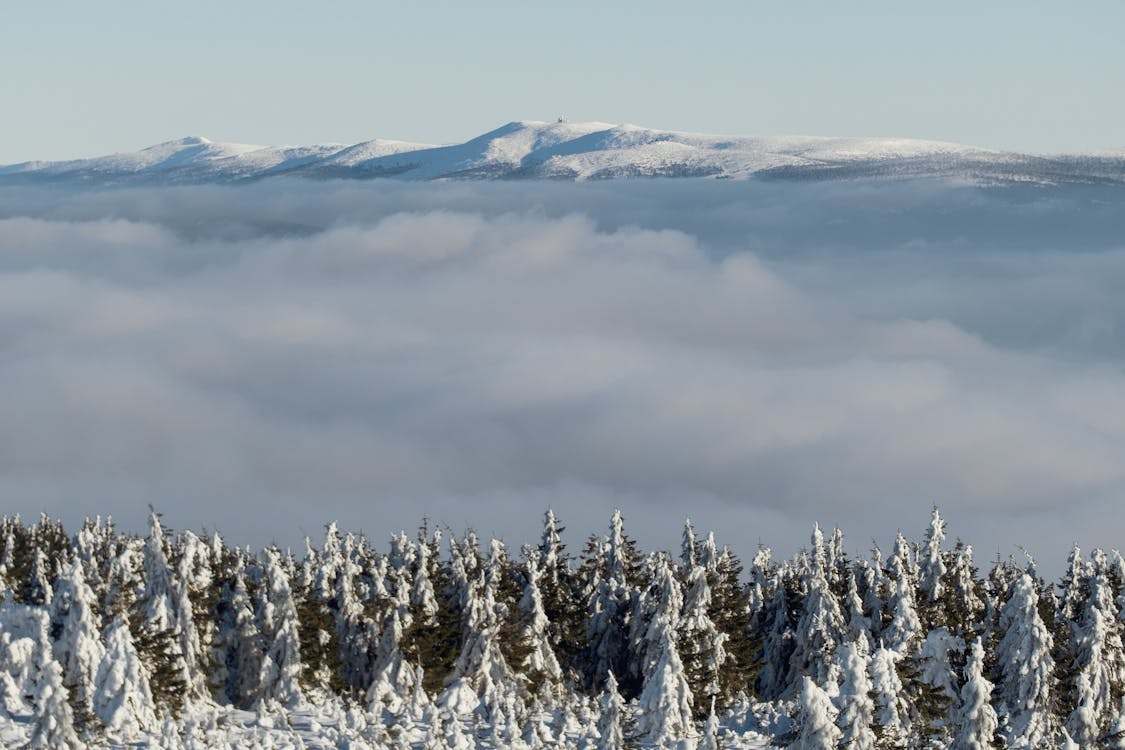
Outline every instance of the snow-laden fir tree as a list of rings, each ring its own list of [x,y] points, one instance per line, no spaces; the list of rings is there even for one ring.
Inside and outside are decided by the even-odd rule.
[[[718,735],[720,723],[715,710],[715,700],[712,698],[710,709],[706,720],[703,725],[702,734],[698,746],[698,750],[720,750]]]
[[[300,706],[304,700],[300,680],[302,669],[297,615],[288,576],[282,565],[280,553],[274,548],[266,549],[265,583],[266,587],[260,620],[262,624],[262,635],[265,651],[261,665],[257,697],[259,701],[274,702],[291,709]]]
[[[179,649],[182,655],[183,679],[186,688],[185,697],[190,700],[205,700],[211,696],[205,676],[209,655],[196,623],[195,602],[200,601],[201,614],[209,615],[213,585],[209,548],[201,539],[188,530],[182,536],[178,551],[179,557],[173,590],[171,594],[176,621],[175,628],[180,638]],[[205,616],[203,621],[208,646],[212,636],[208,624],[210,619]]]
[[[109,736],[119,741],[126,741],[137,738],[143,733],[154,731],[158,724],[154,702],[149,682],[149,674],[137,650],[127,622],[123,616],[118,616],[106,630],[106,650],[95,679],[94,710]]]
[[[693,525],[690,518],[686,518],[683,529],[681,541],[681,566],[684,571],[689,572],[697,565],[698,559],[697,546],[698,542]]]
[[[148,666],[151,686],[157,705],[171,713],[179,713],[185,698],[187,668],[184,659],[176,609],[172,598],[173,576],[169,561],[170,546],[158,513],[151,511],[149,522],[149,532],[143,548],[143,591],[136,603],[133,620],[137,649]]]
[[[984,677],[984,652],[981,639],[977,638],[971,645],[968,660],[964,672],[964,683],[960,691],[960,707],[956,714],[956,734],[950,750],[989,750],[994,747],[999,724],[996,712],[991,703],[993,685]]]
[[[77,726],[85,729],[93,718],[93,696],[98,669],[106,653],[102,641],[97,602],[94,593],[86,582],[83,564],[76,558],[66,568],[57,581],[52,602],[52,614],[55,658],[62,668],[64,685],[68,691]]]
[[[606,676],[605,684],[600,701],[600,710],[597,723],[598,737],[597,750],[624,750],[625,744],[624,732],[625,704],[618,690],[617,680],[611,671]]]
[[[874,729],[875,704],[872,698],[873,688],[869,673],[868,637],[864,634],[860,634],[841,645],[838,654],[840,669],[843,678],[836,701],[839,712],[838,723],[842,734],[839,747],[843,750],[875,750],[876,740]]]
[[[506,609],[498,600],[506,553],[501,542],[492,540],[489,561],[466,591],[466,600],[463,644],[455,665],[450,690],[460,691],[466,688],[477,697],[482,717],[487,720],[496,715],[506,696],[515,691],[517,681],[501,650],[498,634],[507,614]]]
[[[395,715],[401,715],[407,707],[407,703],[420,687],[416,671],[403,655],[400,645],[404,630],[409,627],[413,619],[410,600],[410,583],[407,577],[401,573],[396,576],[395,596],[381,634],[374,666],[374,678],[366,694],[366,704],[370,710],[375,711],[385,708]]]
[[[653,614],[647,628],[645,637],[646,643],[643,668],[644,682],[639,701],[638,734],[652,744],[661,745],[677,741],[694,734],[691,688],[687,680],[677,646],[679,620],[683,602],[679,584],[667,560],[662,557],[657,559],[653,574],[652,584],[643,596],[654,601]]]
[[[1114,712],[1125,684],[1125,649],[1121,638],[1122,623],[1117,618],[1110,582],[1103,570],[1097,570],[1089,577],[1088,594],[1081,619],[1075,626],[1075,667],[1078,671],[1075,687],[1076,707],[1068,718],[1067,725],[1071,736],[1081,745],[1091,745],[1109,729],[1115,717]]]
[[[794,646],[790,662],[789,684],[797,684],[801,675],[809,675],[821,686],[828,686],[837,646],[843,638],[845,623],[838,601],[829,586],[822,538],[818,525],[814,531],[812,563],[804,573],[803,597],[801,613],[793,636]]]
[[[919,561],[919,592],[923,605],[930,605],[942,598],[944,590],[944,580],[947,570],[943,555],[942,546],[945,536],[945,523],[935,505],[931,514],[930,523],[925,535]]]
[[[718,661],[718,705],[723,708],[752,694],[760,664],[758,658],[763,640],[754,629],[754,611],[751,607],[751,594],[741,580],[742,566],[739,559],[725,546],[717,556],[714,566],[707,573],[711,602],[707,609],[708,617],[722,637],[723,660]],[[709,533],[704,549],[706,559],[714,535]]]
[[[976,625],[980,622],[986,606],[981,596],[981,586],[977,572],[973,564],[973,550],[971,546],[958,543],[953,556],[953,563],[949,572],[949,587],[945,593],[946,603],[944,608],[945,624],[953,634],[967,640],[973,635]]]
[[[766,700],[776,700],[784,694],[788,685],[786,679],[789,672],[790,658],[793,651],[793,638],[792,619],[790,615],[790,590],[788,586],[790,580],[779,572],[775,576],[775,581],[772,585],[773,593],[759,615],[762,635],[762,645],[760,659],[762,667],[758,680],[758,694]]]
[[[874,698],[876,709],[876,721],[881,737],[879,748],[906,748],[909,726],[908,710],[904,700],[903,685],[898,673],[897,662],[900,657],[894,650],[881,645],[872,653],[870,665]]]
[[[540,585],[542,576],[539,566],[539,555],[531,548],[524,548],[524,571],[525,582],[518,606],[519,623],[516,635],[520,649],[525,655],[518,667],[529,692],[536,694],[543,685],[553,688],[558,686],[562,679],[562,670],[550,642],[549,620],[545,611]]]
[[[914,654],[920,644],[922,633],[922,626],[915,603],[914,589],[910,576],[900,575],[895,580],[894,592],[890,603],[891,619],[883,634],[883,638],[886,644],[901,656],[909,656]]]
[[[687,577],[681,620],[679,624],[678,643],[686,676],[692,688],[694,704],[701,719],[704,715],[703,711],[712,704],[721,691],[720,679],[729,658],[725,646],[729,636],[720,631],[709,615],[713,599],[706,569],[700,565],[694,565]]]
[[[996,650],[999,677],[998,684],[998,698],[1006,718],[1007,730],[1006,747],[1016,750],[1042,748],[1053,739],[1055,722],[1051,712],[1054,664],[1051,654],[1052,638],[1039,613],[1039,598],[1034,582],[1029,574],[1023,573],[1014,583],[1000,616],[999,628],[1004,634]]]
[[[221,604],[218,611],[219,620],[213,648],[215,662],[223,664],[223,679],[219,687],[220,699],[242,709],[249,709],[258,701],[263,651],[262,635],[259,629],[248,590],[245,565],[240,553],[235,558],[221,595]]]
[[[35,710],[33,726],[30,741],[24,746],[30,750],[84,750],[85,744],[79,739],[73,724],[73,716],[63,681],[62,669],[49,652],[43,651],[40,655],[39,675],[32,700]]]
[[[836,724],[838,713],[827,693],[823,690],[809,677],[805,676],[802,680],[798,701],[796,722],[797,732],[796,741],[789,746],[793,750],[836,750],[842,735]]]
[[[611,518],[610,533],[601,548],[600,561],[596,586],[589,597],[586,633],[588,653],[586,661],[586,684],[588,688],[597,687],[611,670],[619,680],[628,673],[629,659],[627,636],[632,607],[631,578],[636,565],[633,545],[624,532],[623,519],[619,510],[615,510]]]

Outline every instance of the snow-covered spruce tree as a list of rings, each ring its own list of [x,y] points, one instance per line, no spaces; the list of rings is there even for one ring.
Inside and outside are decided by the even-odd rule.
[[[417,667],[422,685],[430,696],[437,696],[444,687],[446,678],[452,674],[462,646],[462,624],[464,609],[461,584],[456,580],[452,562],[458,559],[455,553],[450,563],[441,563],[439,554],[441,534],[436,530],[429,542],[425,559],[429,567],[427,575],[434,591],[436,612],[431,616],[426,614],[427,603],[416,601],[412,603],[413,620],[403,633],[399,646],[411,664]],[[450,543],[451,554],[458,547],[451,538]],[[458,579],[464,572],[456,574]]]
[[[802,588],[805,592],[798,621],[794,634],[794,648],[790,661],[789,685],[799,684],[801,675],[809,675],[820,685],[828,685],[837,646],[843,639],[845,624],[839,604],[828,583],[822,542],[818,526],[814,532],[812,564],[803,572],[804,582]]]
[[[1025,573],[1016,580],[1000,615],[999,628],[1004,634],[997,648],[998,678],[998,698],[1007,726],[1006,747],[1014,750],[1040,748],[1053,741],[1055,720],[1052,714],[1052,698],[1054,664],[1051,654],[1052,638],[1038,611],[1039,597],[1032,577]]]
[[[539,585],[543,603],[543,609],[548,621],[550,644],[564,673],[578,674],[580,670],[580,661],[586,647],[585,636],[586,620],[585,599],[580,593],[576,576],[572,568],[571,559],[562,540],[562,534],[565,530],[551,509],[545,515],[541,540],[538,548],[540,576]]]
[[[360,596],[360,574],[364,571],[355,536],[348,532],[344,537],[336,567],[335,590],[333,601],[336,619],[336,627],[340,651],[340,670],[345,689],[354,694],[361,694],[370,683],[372,667],[369,656],[369,644],[375,640],[377,629],[371,615]]]
[[[515,692],[517,687],[515,676],[505,658],[498,640],[499,631],[507,615],[507,608],[497,600],[506,553],[501,542],[492,539],[489,562],[468,588],[465,609],[464,633],[461,651],[456,661],[449,689],[451,693],[468,689],[478,698],[482,718],[489,720],[497,714],[507,696]]]
[[[926,532],[919,558],[919,592],[922,607],[928,609],[943,597],[947,568],[943,555],[942,546],[945,536],[945,524],[936,505],[932,509],[929,527]]]
[[[794,579],[782,568],[776,572],[774,582],[771,586],[773,593],[758,617],[762,639],[761,653],[758,659],[762,667],[758,677],[758,695],[765,700],[777,700],[786,692],[788,685],[786,679],[789,673],[790,658],[793,652],[792,602],[800,602],[801,598]]]
[[[158,725],[148,673],[135,646],[132,634],[125,618],[119,614],[107,629],[105,654],[97,672],[93,697],[94,711],[104,726],[110,738],[123,742],[138,738],[141,734],[154,731]]]
[[[632,590],[638,567],[635,545],[624,533],[623,518],[619,510],[615,510],[611,519],[609,535],[600,551],[596,588],[592,591],[588,605],[588,617],[586,631],[588,650],[586,661],[586,685],[588,689],[599,687],[608,671],[613,671],[626,695],[636,694],[634,685],[622,682],[629,674],[628,632],[633,605]]]
[[[698,563],[698,555],[697,548],[698,542],[693,524],[690,517],[685,519],[684,525],[681,538],[681,550],[680,563],[684,579]]]
[[[643,669],[644,681],[639,701],[638,734],[659,747],[694,734],[692,703],[693,699],[677,646],[680,615],[683,605],[683,599],[679,584],[667,560],[661,557],[656,560],[652,584],[643,596],[654,598],[653,615],[648,625]]]
[[[244,559],[237,553],[229,564],[232,568],[225,577],[218,610],[219,620],[214,645],[214,660],[224,665],[223,679],[218,687],[219,699],[241,709],[249,709],[257,702],[264,645],[254,612],[247,584]]]
[[[687,576],[682,613],[678,630],[678,647],[688,682],[691,687],[697,718],[705,718],[716,697],[723,691],[720,681],[725,666],[730,658],[726,650],[727,635],[721,632],[711,618],[712,594],[706,571],[701,565],[695,565]]]
[[[209,546],[189,530],[182,535],[178,550],[177,572],[171,593],[175,617],[175,628],[179,633],[184,672],[183,678],[186,688],[185,699],[192,701],[208,700],[211,696],[206,676],[211,670],[211,644],[214,637],[211,615],[214,610],[218,591],[214,585]]]
[[[64,685],[68,692],[76,726],[83,734],[93,728],[93,696],[98,668],[104,658],[105,650],[101,640],[101,627],[94,593],[86,583],[83,564],[76,559],[68,565],[56,583],[52,605],[52,634],[54,641],[54,655],[62,669]]]
[[[26,587],[26,593],[23,599],[27,604],[40,605],[48,604],[53,597],[53,589],[50,582],[54,578],[52,564],[45,551],[39,547],[35,547],[31,553],[31,561],[27,576]]]
[[[870,664],[876,713],[876,723],[879,748],[907,748],[909,724],[908,708],[904,699],[902,682],[899,676],[896,663],[899,658],[895,651],[880,645],[872,655]]]
[[[301,674],[303,689],[310,696],[321,697],[342,692],[343,682],[340,673],[340,649],[333,613],[328,600],[318,595],[317,588],[318,554],[306,536],[305,541],[305,558],[302,562],[300,573],[293,583],[293,597],[298,619],[298,630],[302,659],[305,666]]]
[[[998,727],[998,717],[991,703],[993,685],[984,677],[984,653],[981,639],[977,638],[972,644],[969,651],[969,658],[965,668],[964,683],[960,691],[961,705],[956,714],[956,734],[950,750],[988,750],[995,747]]]
[[[75,731],[72,712],[63,682],[62,669],[49,652],[44,651],[40,655],[39,673],[32,702],[35,708],[34,722],[30,739],[25,747],[31,750],[78,750],[85,747]]]
[[[876,740],[874,729],[874,718],[875,706],[872,698],[873,688],[868,669],[868,640],[866,634],[861,634],[840,646],[838,657],[843,678],[836,701],[839,712],[838,723],[842,733],[839,747],[843,750],[875,750]]]
[[[911,577],[907,575],[898,575],[894,580],[894,589],[888,609],[891,613],[891,619],[883,634],[886,645],[894,650],[901,656],[910,656],[915,652],[921,641],[922,627],[915,603],[914,588]]]
[[[1122,623],[1117,618],[1110,582],[1104,570],[1094,569],[1088,584],[1088,595],[1081,618],[1075,625],[1075,668],[1078,674],[1074,685],[1075,707],[1066,721],[1071,737],[1081,745],[1090,745],[1110,729],[1125,682],[1125,649],[1122,642]]]
[[[287,573],[282,567],[279,552],[273,547],[266,550],[266,588],[262,614],[259,619],[262,624],[262,633],[265,651],[260,670],[258,701],[276,702],[290,709],[300,706],[304,701],[300,680],[302,666],[297,617]]]
[[[370,710],[377,711],[384,708],[396,715],[402,714],[408,707],[408,702],[419,688],[416,670],[405,659],[400,646],[404,630],[408,628],[413,618],[410,601],[410,580],[400,573],[396,578],[395,595],[389,614],[384,624],[376,654],[373,680],[367,691],[365,702]]]
[[[518,670],[528,692],[536,695],[545,684],[553,691],[561,684],[562,670],[551,644],[550,631],[550,622],[545,611],[540,585],[542,574],[539,568],[539,556],[536,550],[526,546],[523,551],[525,582],[517,610],[519,618],[518,628],[515,634],[524,655],[518,666]]]
[[[756,657],[761,652],[762,639],[754,629],[749,593],[741,581],[742,566],[739,559],[725,546],[708,576],[710,584],[711,603],[708,609],[709,618],[723,638],[724,658],[718,668],[718,706],[724,709],[740,696],[751,695],[761,666]]]
[[[973,563],[973,547],[958,542],[954,550],[953,561],[949,574],[949,584],[944,594],[944,623],[954,635],[969,640],[979,625],[986,608],[983,596],[983,584],[979,579],[978,572]]]
[[[870,560],[861,561],[857,568],[857,581],[863,601],[864,613],[870,625],[873,639],[880,640],[886,627],[890,620],[890,615],[887,611],[887,605],[894,587],[885,570],[882,551],[878,545],[874,543]]]
[[[158,710],[177,715],[183,706],[186,690],[186,669],[172,596],[173,581],[168,559],[169,550],[164,528],[157,513],[153,510],[150,515],[150,527],[143,551],[143,592],[135,604],[130,620],[136,647],[149,672],[151,688]]]
[[[624,750],[625,745],[624,730],[625,708],[624,701],[619,692],[617,682],[612,672],[608,672],[600,702],[600,711],[597,723],[598,737],[597,750]]]
[[[809,676],[804,676],[801,682],[801,688],[798,698],[796,724],[796,740],[788,746],[793,750],[835,750],[843,735],[836,724],[838,713],[827,693],[815,684]]]

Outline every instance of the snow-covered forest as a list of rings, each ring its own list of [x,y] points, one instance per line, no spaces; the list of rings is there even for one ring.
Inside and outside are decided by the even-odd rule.
[[[232,547],[217,534],[173,533],[154,512],[146,536],[125,535],[103,520],[89,520],[74,535],[46,516],[31,525],[7,516],[0,523],[0,739],[4,747],[313,747],[467,750],[471,748],[853,748],[1092,748],[1125,746],[1125,561],[1119,553],[1074,548],[1061,581],[1043,580],[1030,557],[975,561],[972,548],[952,540],[936,508],[920,542],[899,535],[890,550],[849,557],[841,531],[814,529],[809,546],[790,559],[775,559],[766,547],[744,562],[712,535],[685,524],[681,550],[645,552],[628,536],[621,513],[614,512],[606,534],[593,534],[575,546],[549,510],[540,540],[515,550],[501,541],[428,528],[392,535],[386,547],[333,526],[299,551]]]

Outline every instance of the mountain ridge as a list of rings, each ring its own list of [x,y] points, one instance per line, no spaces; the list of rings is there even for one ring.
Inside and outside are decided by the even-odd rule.
[[[1027,154],[939,141],[888,137],[876,138],[817,136],[737,136],[700,134],[597,122],[513,121],[461,143],[436,145],[378,138],[353,144],[318,144],[302,146],[267,146],[215,142],[200,136],[185,136],[136,151],[67,161],[29,161],[0,167],[0,184],[56,183],[117,184],[154,183],[232,183],[284,176],[320,179],[559,179],[576,181],[652,177],[698,177],[724,179],[840,180],[853,179],[942,179],[978,184],[1088,182],[1125,184],[1125,153],[1065,154]]]

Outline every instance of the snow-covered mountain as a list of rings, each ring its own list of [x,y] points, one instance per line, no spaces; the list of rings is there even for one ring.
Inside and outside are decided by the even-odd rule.
[[[351,145],[334,144],[288,147],[217,143],[196,136],[174,140],[131,153],[59,162],[28,162],[0,167],[0,184],[48,182],[123,184],[142,182],[201,183],[234,182],[286,175],[314,178],[493,179],[534,178],[584,180],[641,177],[771,178],[800,180],[938,178],[979,183],[1013,183],[1104,182],[1125,183],[1125,153],[1037,155],[991,150],[943,142],[892,138],[844,138],[800,136],[758,137],[717,136],[655,130],[630,125],[521,121],[508,124],[460,144],[438,146],[390,140],[373,140]]]

